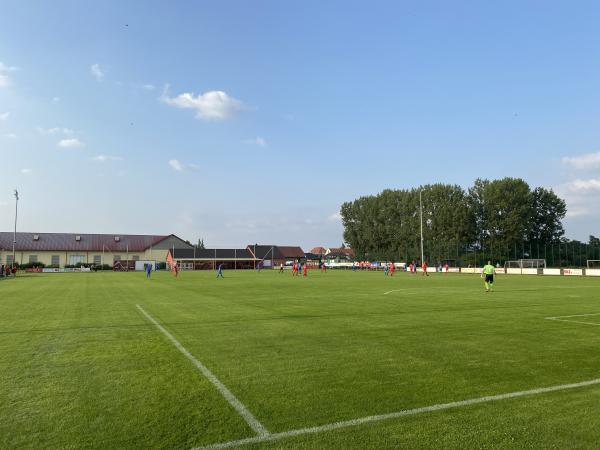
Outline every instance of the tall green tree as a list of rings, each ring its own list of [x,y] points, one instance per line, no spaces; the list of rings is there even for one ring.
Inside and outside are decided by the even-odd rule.
[[[532,204],[532,217],[529,225],[530,227],[528,238],[529,242],[534,242],[544,244],[557,243],[564,235],[564,229],[562,222],[566,214],[567,210],[565,201],[557,196],[552,190],[548,190],[542,187],[537,187],[531,192]]]
[[[529,186],[524,180],[509,177],[498,180],[476,180],[473,187],[469,189],[469,205],[475,217],[477,244],[483,247],[510,247],[527,239],[530,228],[529,222],[532,217],[532,196]]]
[[[423,209],[423,232],[425,244],[425,256],[428,261],[437,261],[449,256],[450,248],[456,249],[456,256],[460,252],[481,251],[485,253],[491,250],[498,256],[516,254],[519,247],[523,254],[526,245],[530,248],[559,241],[564,235],[562,221],[566,212],[566,204],[551,190],[536,188],[532,191],[524,180],[516,178],[504,178],[499,180],[477,179],[467,192],[458,185],[433,184],[407,190],[395,190],[387,189],[376,195],[362,197],[341,206],[341,214],[344,227],[344,239],[353,249],[358,258],[397,260],[420,259],[420,215],[419,198],[421,194]]]

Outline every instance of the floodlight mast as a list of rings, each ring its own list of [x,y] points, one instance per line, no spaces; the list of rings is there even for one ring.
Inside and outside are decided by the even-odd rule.
[[[425,263],[424,262],[424,248],[423,227],[423,220],[422,199],[422,192],[420,189],[419,193],[420,209],[420,230],[421,250],[421,264]]]
[[[14,270],[15,264],[16,249],[15,251],[16,244],[16,234],[17,228],[18,206],[19,196],[17,188],[14,190],[15,204],[15,219],[14,224],[13,245],[13,256],[12,267]]]

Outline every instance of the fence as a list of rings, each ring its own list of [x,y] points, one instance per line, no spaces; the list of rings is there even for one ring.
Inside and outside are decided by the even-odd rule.
[[[545,259],[547,267],[586,267],[588,260],[600,260],[600,246],[576,242],[559,243],[543,245],[538,243],[520,242],[511,246],[489,245],[478,246],[453,242],[447,243],[438,243],[434,241],[424,241],[424,252],[425,260],[430,264],[447,263],[451,266],[464,267],[482,267],[487,261],[504,266],[505,261],[524,259]],[[402,244],[396,251],[378,250],[369,251],[358,257],[368,260],[406,261],[421,261],[421,251],[419,242]]]

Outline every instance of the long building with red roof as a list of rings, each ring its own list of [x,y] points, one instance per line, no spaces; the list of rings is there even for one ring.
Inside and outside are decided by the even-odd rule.
[[[15,240],[15,261],[19,264],[36,263],[42,263],[47,266],[61,268],[67,265],[88,264],[113,266],[117,263],[130,265],[136,261],[148,261],[165,262],[168,249],[190,249],[194,247],[175,235],[88,234],[80,233],[44,233],[18,232],[15,239],[12,232],[0,232],[0,264],[13,265],[13,240]]]

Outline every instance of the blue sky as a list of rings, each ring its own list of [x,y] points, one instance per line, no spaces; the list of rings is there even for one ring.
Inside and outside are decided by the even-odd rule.
[[[422,183],[445,182],[469,186],[475,178],[522,177],[533,186],[553,187],[568,202],[567,237],[587,240],[588,234],[600,234],[600,6],[597,2],[434,2],[268,1],[160,2],[0,1],[0,230],[13,228],[13,188],[21,192],[19,229],[30,231],[172,233],[193,241],[202,236],[209,246],[238,246],[252,242],[336,246],[343,241],[338,211],[342,202],[389,188],[408,188]]]

